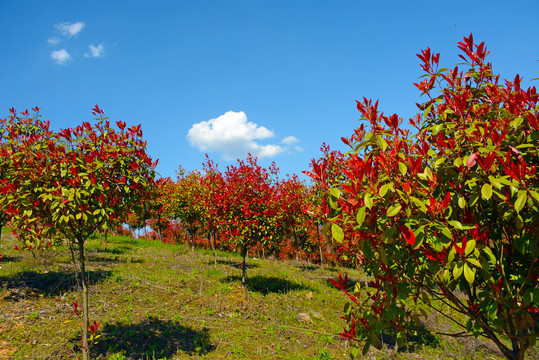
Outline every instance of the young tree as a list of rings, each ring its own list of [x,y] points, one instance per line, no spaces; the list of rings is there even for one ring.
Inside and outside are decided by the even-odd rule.
[[[281,226],[280,230],[283,235],[294,240],[294,247],[296,250],[296,260],[300,249],[304,249],[308,223],[308,217],[305,211],[306,207],[307,189],[303,183],[295,175],[290,178],[279,182],[276,188],[277,192],[275,201],[277,202],[278,210],[278,215]]]
[[[274,164],[268,169],[260,167],[257,163],[257,159],[249,155],[246,161],[238,160],[238,166],[229,166],[224,175],[225,185],[223,199],[224,229],[231,240],[239,249],[243,259],[242,266],[242,284],[246,283],[246,258],[248,249],[260,242],[264,244],[276,240],[274,235],[281,225],[278,221],[278,210],[275,201],[276,192],[272,177],[276,175],[278,171]]]
[[[78,247],[78,261],[83,290],[83,322],[82,351],[84,360],[89,358],[88,336],[89,320],[88,295],[88,280],[86,274],[84,247],[85,241],[93,233],[125,219],[128,211],[137,211],[153,187],[156,165],[146,153],[146,142],[142,141],[142,132],[139,125],[126,129],[126,124],[120,121],[116,123],[120,131],[111,127],[102,110],[96,105],[92,112],[97,117],[94,125],[87,122],[73,129],[67,128],[55,134],[48,129],[48,123],[43,122],[37,113],[31,118],[26,111],[21,118],[13,109],[9,121],[6,159],[10,168],[10,189],[7,200],[11,221],[28,246],[38,247],[44,235],[60,234]],[[4,189],[8,184],[2,183]]]
[[[225,184],[223,177],[217,166],[208,156],[204,167],[205,173],[202,179],[203,195],[203,199],[205,211],[203,212],[204,216],[203,224],[210,238],[214,252],[214,264],[217,265],[217,237],[223,222],[223,200]]]
[[[171,197],[172,205],[171,213],[174,218],[180,220],[185,224],[191,238],[191,244],[192,250],[194,253],[195,246],[194,239],[200,229],[203,225],[203,220],[205,219],[204,190],[202,175],[198,171],[186,172],[180,167],[174,192]]]
[[[538,334],[538,300],[539,179],[538,174],[539,100],[535,87],[522,90],[520,75],[502,85],[485,58],[488,53],[484,44],[475,45],[471,35],[458,43],[466,68],[438,69],[439,54],[432,54],[428,48],[418,55],[426,77],[417,86],[428,99],[420,108],[421,112],[409,121],[416,131],[414,136],[400,126],[401,121],[397,115],[386,116],[377,109],[378,104],[366,99],[356,105],[369,126],[361,124],[352,137],[342,140],[352,148],[346,155],[341,182],[333,186],[325,180],[325,163],[319,164],[310,175],[327,188],[332,235],[335,241],[350,243],[366,270],[375,277],[369,288],[350,291],[340,277],[336,284],[353,300],[346,313],[349,327],[342,336],[365,341],[364,352],[373,344],[378,346],[381,333],[393,329],[401,342],[408,330],[419,331],[419,318],[427,316],[423,308],[429,308],[447,317],[462,329],[453,336],[469,334],[490,338],[508,359],[523,359],[527,349],[535,344]]]
[[[176,184],[168,177],[164,178],[159,178],[155,183],[155,189],[151,197],[147,211],[147,223],[153,230],[157,232],[159,239],[163,242],[165,230],[169,228],[173,214],[173,210],[172,199],[173,195],[176,190]]]

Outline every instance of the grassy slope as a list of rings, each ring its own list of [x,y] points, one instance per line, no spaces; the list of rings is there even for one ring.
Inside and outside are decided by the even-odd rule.
[[[338,276],[340,269],[314,266],[304,263],[249,259],[247,273],[249,284],[245,291],[240,284],[240,258],[231,254],[219,254],[217,266],[213,262],[213,253],[200,251],[191,254],[184,246],[113,237],[106,246],[100,246],[98,239],[89,241],[87,249],[91,287],[90,292],[90,318],[101,322],[100,337],[92,350],[93,356],[109,359],[175,359],[190,358],[215,359],[349,359],[349,346],[337,334],[342,330],[343,322],[340,318],[345,299],[327,280]],[[75,358],[80,344],[80,320],[71,314],[73,302],[78,300],[78,284],[67,247],[47,252],[37,257],[12,250],[14,240],[4,235],[0,248],[4,258],[0,264],[0,358]],[[452,358],[499,359],[489,342],[473,339],[457,340],[428,337],[412,344],[409,350],[397,353],[391,348],[373,350],[364,358],[375,359],[433,359]],[[349,270],[351,277],[357,281],[365,279],[361,273]],[[436,326],[449,326],[441,319],[433,318],[429,321]]]

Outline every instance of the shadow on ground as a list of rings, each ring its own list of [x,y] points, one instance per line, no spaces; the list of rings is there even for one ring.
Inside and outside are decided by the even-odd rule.
[[[276,277],[256,275],[251,277],[247,274],[246,287],[249,291],[261,293],[265,295],[271,293],[281,293],[285,294],[291,291],[302,290],[308,290],[312,291],[313,289],[307,286],[284,279]],[[241,282],[241,276],[227,276],[220,281],[227,283],[234,282]]]
[[[219,259],[217,261],[218,264],[228,265],[237,269],[241,269],[242,263],[241,257],[237,260],[233,259],[229,260],[225,260]],[[247,261],[246,265],[246,269],[250,269],[257,268],[260,266],[258,264],[254,264]],[[213,264],[213,260],[209,262],[209,264]]]
[[[182,351],[190,355],[202,355],[215,350],[210,341],[208,330],[197,331],[171,320],[162,320],[152,317],[140,323],[132,324],[125,324],[120,322],[112,324],[106,324],[97,332],[102,335],[98,342],[91,349],[92,357],[107,359],[112,355],[120,353],[130,359],[153,359],[170,358]],[[78,343],[80,336],[71,340]]]
[[[428,346],[434,348],[440,345],[440,339],[428,331],[422,323],[418,329],[417,335],[407,334],[406,336],[405,345],[398,348],[398,352],[402,353],[409,352],[415,352],[421,349],[423,345]],[[396,346],[397,340],[396,331],[389,331],[382,334],[381,338],[382,342],[386,347],[393,348]]]
[[[106,247],[102,247],[94,249],[88,250],[89,253],[95,252],[100,253],[105,253],[109,254],[118,255],[123,254],[131,250],[132,249],[126,246],[118,245],[114,244],[114,247],[110,246]]]
[[[80,279],[78,272],[62,271],[41,273],[33,271],[26,271],[13,276],[0,276],[0,287],[10,292],[4,299],[10,301],[17,301],[24,298],[30,297],[34,294],[37,295],[42,294],[48,296],[53,295],[53,296],[62,294],[68,291],[73,291],[77,290]],[[110,271],[87,271],[90,285],[101,282],[112,274]]]
[[[16,262],[20,262],[22,260],[22,256],[15,256],[3,255],[1,258],[0,263]]]

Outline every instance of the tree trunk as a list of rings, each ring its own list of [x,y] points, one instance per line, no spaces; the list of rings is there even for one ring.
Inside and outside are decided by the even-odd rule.
[[[319,225],[317,223],[316,226],[318,238],[319,249],[320,255],[320,265],[323,266],[323,254],[321,242],[321,238],[319,229]]]
[[[217,234],[215,231],[213,234],[213,240],[214,256],[214,266],[218,265],[217,264],[217,251],[216,238]]]
[[[194,238],[194,234],[191,230],[190,232],[191,240],[192,253],[193,252],[195,251]]]
[[[82,344],[83,360],[89,360],[88,333],[89,324],[88,301],[88,283],[85,269],[84,248],[84,243],[82,239],[77,239],[78,243],[79,251],[79,255],[80,275],[82,284],[83,294],[83,303],[82,307],[83,315],[83,329]]]
[[[246,280],[246,264],[247,250],[248,249],[244,248],[242,250],[243,263],[242,261],[242,285],[245,286]]]
[[[294,245],[296,249],[296,261],[298,260],[299,248],[298,244],[297,237],[295,230],[295,228],[292,228],[293,232],[294,240]]]

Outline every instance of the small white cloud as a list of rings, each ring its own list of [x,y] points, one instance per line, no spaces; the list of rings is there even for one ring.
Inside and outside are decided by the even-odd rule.
[[[104,48],[103,43],[100,44],[96,46],[95,46],[92,44],[89,45],[89,53],[85,53],[84,57],[92,57],[97,58],[102,56],[103,54]]]
[[[51,58],[58,64],[62,65],[68,62],[71,58],[70,54],[64,49],[60,49],[62,50],[52,51],[51,54]]]
[[[85,23],[78,21],[80,22],[73,23],[67,22],[63,22],[55,25],[56,29],[64,36],[68,37],[72,37],[78,34],[85,27]]]
[[[61,40],[56,37],[52,37],[47,40],[47,42],[51,45],[57,45],[60,41]]]
[[[283,143],[287,145],[291,145],[296,143],[300,141],[295,137],[293,136],[288,136],[282,140],[282,144]]]
[[[274,136],[274,132],[264,127],[248,121],[245,112],[236,112],[230,111],[214,119],[193,124],[187,135],[189,143],[201,151],[208,152],[222,152],[224,160],[233,160],[239,157],[244,157],[249,153],[260,158],[267,157],[272,157],[287,150],[285,148],[275,144],[263,145],[256,141],[270,138]]]
[[[294,149],[298,152],[303,152],[304,150],[303,148],[299,146],[295,146]]]

